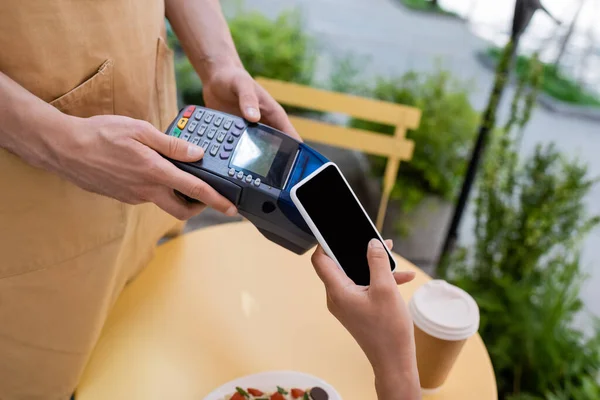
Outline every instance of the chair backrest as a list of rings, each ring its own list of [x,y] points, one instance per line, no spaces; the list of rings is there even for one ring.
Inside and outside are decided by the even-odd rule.
[[[405,138],[407,129],[416,129],[419,125],[421,114],[419,109],[392,103],[323,90],[297,84],[257,77],[257,82],[262,86],[279,102],[285,105],[326,112],[340,113],[364,120],[394,126],[395,130],[393,137],[374,132],[346,127],[296,116],[290,116],[291,121],[303,139],[348,149],[357,150],[370,154],[388,157],[383,179],[383,190],[376,220],[377,229],[382,229],[390,195],[397,177],[400,161],[407,161],[411,159],[415,143]]]

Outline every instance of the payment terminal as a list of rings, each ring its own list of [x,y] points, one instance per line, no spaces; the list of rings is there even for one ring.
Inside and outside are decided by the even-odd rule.
[[[252,222],[266,238],[298,254],[302,254],[315,245],[316,240],[291,199],[290,192],[292,187],[328,161],[325,157],[310,147],[271,127],[258,123],[251,123],[235,116],[198,106],[190,105],[181,110],[178,116],[169,127],[166,133],[200,146],[206,151],[202,160],[190,163],[170,160],[177,167],[203,180],[238,207],[240,214]]]

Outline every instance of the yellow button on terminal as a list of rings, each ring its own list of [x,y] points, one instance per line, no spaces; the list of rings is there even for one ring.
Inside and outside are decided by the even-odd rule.
[[[182,118],[178,121],[177,126],[178,128],[183,130],[185,127],[188,121],[188,118]]]

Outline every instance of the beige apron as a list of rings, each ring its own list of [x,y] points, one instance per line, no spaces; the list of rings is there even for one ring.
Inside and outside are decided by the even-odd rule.
[[[108,198],[86,192],[54,175],[30,166],[12,154],[0,149],[0,399],[61,399],[70,397],[101,330],[107,313],[125,284],[149,261],[158,238],[182,225],[153,205],[129,206]],[[162,130],[177,113],[172,53],[164,41],[164,0],[1,0],[0,5],[0,70],[35,95],[52,104],[64,113],[84,117],[101,114],[119,114],[149,121]]]

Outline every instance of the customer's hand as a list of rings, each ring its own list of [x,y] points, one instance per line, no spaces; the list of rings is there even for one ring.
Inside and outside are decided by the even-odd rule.
[[[388,400],[411,400],[420,398],[420,388],[417,369],[412,319],[400,294],[397,285],[411,281],[414,277],[414,273],[409,271],[392,273],[387,253],[379,240],[373,239],[369,244],[367,254],[370,270],[371,286],[357,286],[324,252],[320,245],[312,256],[312,262],[317,273],[326,286],[328,308],[356,340],[365,353],[373,367],[375,373],[378,398]],[[392,242],[387,242],[389,248]]]
[[[247,71],[240,66],[233,65],[216,69],[204,84],[203,93],[205,102],[208,107],[244,117],[247,121],[256,122],[261,121],[282,131],[297,139],[301,139],[290,122],[284,109],[249,75]]]
[[[158,131],[150,123],[122,116],[96,116],[89,118],[79,118],[64,116],[65,124],[59,127],[49,136],[46,145],[48,155],[36,163],[60,175],[86,190],[108,196],[129,204],[152,202],[175,217],[184,220],[201,212],[206,204],[228,215],[235,215],[237,211],[234,205],[203,181],[179,169],[160,155],[162,154],[176,160],[190,162],[200,160],[205,155],[202,148]],[[197,200],[205,204],[192,204],[175,195],[174,189]]]

